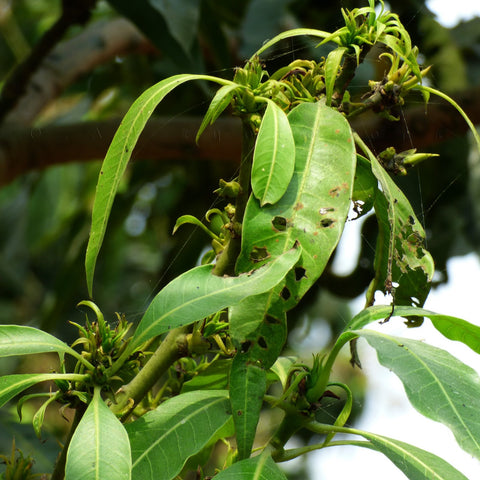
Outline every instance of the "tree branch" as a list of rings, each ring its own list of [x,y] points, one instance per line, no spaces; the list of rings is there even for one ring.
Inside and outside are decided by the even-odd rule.
[[[5,126],[0,132],[0,185],[5,185],[21,175],[33,170],[43,169],[53,165],[102,159],[121,120],[117,119],[108,121],[48,126],[36,129],[14,126]],[[199,117],[178,117],[174,118],[156,117],[149,121],[133,153],[133,159],[148,159],[158,161],[192,158],[222,162],[239,162],[242,142],[240,121],[236,118],[221,118],[203,133],[198,146],[195,142],[195,136],[201,121]],[[392,145],[399,151],[411,148],[428,149],[447,139],[464,134],[468,128],[460,115],[445,101],[430,104],[427,108],[423,105],[404,110],[405,121],[394,122],[382,120],[373,115],[354,121],[353,126],[362,138],[378,152]],[[480,124],[480,87],[476,87],[454,96],[475,124]]]

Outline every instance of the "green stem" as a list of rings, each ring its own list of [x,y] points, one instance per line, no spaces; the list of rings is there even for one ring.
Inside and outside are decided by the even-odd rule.
[[[84,414],[86,410],[86,405],[82,404],[76,408],[75,415],[64,445],[62,450],[59,455],[53,472],[50,480],[63,480],[65,476],[65,467],[67,454],[70,443],[74,433]]]
[[[215,268],[213,272],[216,275],[235,275],[235,264],[241,249],[241,237],[239,232],[243,219],[250,192],[251,168],[252,168],[255,139],[255,133],[250,122],[250,116],[247,116],[242,119],[242,154],[238,180],[240,186],[240,190],[236,200],[235,213],[231,222],[232,226],[229,240],[224,250],[217,260]]]
[[[181,327],[173,330],[166,336],[147,363],[133,379],[130,383],[121,388],[116,398],[116,403],[112,407],[113,412],[122,415],[122,421],[125,421],[135,407],[168,369],[177,359],[181,357],[182,353],[187,351],[186,337],[187,327]]]

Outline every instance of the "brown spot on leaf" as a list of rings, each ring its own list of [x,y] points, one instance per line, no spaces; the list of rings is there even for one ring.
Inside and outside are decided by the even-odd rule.
[[[302,202],[296,202],[298,203],[294,206],[294,210],[296,211],[300,210],[304,208],[304,206]]]

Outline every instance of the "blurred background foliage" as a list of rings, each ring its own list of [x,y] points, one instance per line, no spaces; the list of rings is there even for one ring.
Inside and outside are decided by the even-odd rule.
[[[105,127],[111,119],[119,120],[143,89],[176,73],[204,72],[228,78],[266,40],[286,29],[304,27],[333,31],[344,23],[339,9],[365,6],[364,0],[251,0],[227,2],[212,0],[64,0],[0,0],[0,74],[3,89],[0,98],[0,175],[4,176],[0,193],[0,322],[37,326],[71,342],[77,332],[68,321],[83,322],[83,314],[75,306],[87,296],[83,264],[96,181],[101,160],[112,132]],[[190,138],[189,124],[182,127],[182,118],[201,117],[213,93],[205,84],[188,84],[166,98],[158,112],[158,130],[148,130],[145,144],[159,136],[172,120],[178,121],[179,137],[188,143],[181,156],[160,153],[161,161],[146,147],[139,147],[117,197],[97,268],[94,300],[112,321],[116,312],[124,312],[130,321],[138,321],[154,294],[171,279],[194,265],[209,241],[198,229],[184,227],[173,237],[171,232],[177,216],[188,213],[200,218],[218,201],[213,193],[219,178],[233,179],[240,152],[229,152],[233,158],[196,158],[196,148]],[[440,153],[440,158],[425,163],[399,180],[428,231],[428,245],[436,262],[439,282],[447,281],[446,261],[451,256],[479,250],[479,157],[471,152],[469,138],[464,129],[438,125],[434,110],[418,125],[409,117],[410,108],[424,108],[420,99],[416,98],[400,112],[401,120],[364,135],[376,152],[400,139],[406,149],[421,143],[422,150]],[[440,25],[422,0],[391,0],[386,6],[398,14],[421,51],[424,64],[435,64],[429,82],[468,105],[473,118],[479,119],[480,19],[476,18],[448,30]],[[373,246],[376,238],[376,225],[371,217],[362,224],[361,249],[349,275],[330,268],[301,308],[290,315],[292,334],[288,348],[301,349],[304,357],[324,346],[350,315],[346,301],[363,293],[372,277]],[[280,45],[264,59],[269,69],[284,65],[298,58],[325,55],[325,50],[314,50],[315,42],[303,38]],[[48,149],[33,142],[20,163],[7,139],[27,133],[26,139],[41,140],[49,128],[73,125],[80,142],[52,135]],[[38,71],[51,71],[54,61],[80,57],[69,77],[68,62],[52,75],[57,79],[68,78],[49,96],[43,83],[31,76]],[[27,65],[25,103],[18,94],[13,104],[6,103],[8,78],[15,78],[22,65]],[[352,87],[352,92],[365,90],[368,79],[382,77],[385,66],[367,59]],[[120,49],[111,48],[98,62],[89,58],[99,54],[108,42],[99,41],[94,32],[111,29],[130,41]],[[56,149],[66,149],[65,162],[40,170],[35,167],[49,158]],[[22,370],[22,365],[10,360],[0,365],[0,374]],[[222,148],[222,124],[213,133],[211,151]],[[48,48],[38,48],[59,22],[64,22]],[[2,428],[0,451],[8,451],[12,435]],[[96,139],[81,133],[89,127],[98,133]],[[93,153],[79,155],[91,143]],[[84,15],[74,16],[70,10],[77,8]],[[0,418],[2,425],[9,425],[10,419]],[[446,115],[454,118],[456,114],[451,108]]]

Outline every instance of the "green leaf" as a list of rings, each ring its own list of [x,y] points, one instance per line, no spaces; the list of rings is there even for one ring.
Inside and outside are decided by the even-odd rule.
[[[266,389],[266,374],[265,369],[250,360],[250,358],[247,354],[239,353],[234,358],[230,375],[230,398],[235,426],[238,452],[238,458],[241,460],[249,457],[251,453],[264,396]]]
[[[92,215],[92,223],[85,261],[87,284],[90,297],[92,297],[93,277],[98,254],[102,244],[114,198],[119,184],[139,137],[152,113],[166,95],[179,85],[192,80],[203,80],[212,81],[224,85],[232,85],[232,82],[208,75],[180,74],[166,79],[147,89],[133,104],[125,116],[112,141],[101,168],[98,181]]]
[[[240,461],[235,463],[225,470],[216,475],[214,480],[287,480],[287,478],[270,456],[264,454],[258,456]]]
[[[290,356],[288,357],[279,357],[275,363],[271,368],[271,370],[278,378],[281,383],[283,388],[286,389],[289,371],[290,369],[298,360],[296,357]]]
[[[325,62],[325,71],[326,105],[329,106],[331,105],[332,97],[337,76],[339,74],[340,64],[344,54],[345,54],[348,49],[345,47],[340,47],[335,49],[329,53]]]
[[[465,476],[443,459],[431,453],[409,444],[397,440],[382,436],[361,431],[361,435],[369,440],[376,450],[382,453],[392,461],[406,476],[410,480],[468,480]],[[357,444],[361,446],[369,446],[365,445]]]
[[[189,392],[172,398],[163,403],[155,410],[149,412],[135,421],[125,426],[129,436],[132,450],[133,467],[133,478],[147,480],[171,480],[180,472],[187,459],[201,450],[210,440],[228,421],[231,417],[230,405],[227,391],[222,390],[218,391],[204,391]]]
[[[233,97],[235,90],[241,86],[238,85],[225,85],[220,88],[216,93],[210,104],[208,109],[203,119],[196,136],[197,144],[201,135],[208,126],[213,124],[218,118],[221,114],[229,105]]]
[[[480,378],[475,371],[445,351],[416,340],[394,337],[368,330],[357,330],[353,332],[366,339],[371,346],[377,351],[378,358],[381,364],[395,373],[401,380],[411,404],[422,414],[431,419],[442,423],[451,429],[458,443],[463,449],[477,458],[480,458],[480,417],[478,413],[480,409]]]
[[[296,149],[294,174],[286,192],[276,204],[262,207],[255,197],[251,196],[247,204],[243,226],[241,251],[236,268],[240,272],[255,268],[268,258],[276,258],[298,241],[302,247],[302,255],[299,263],[294,270],[287,275],[287,282],[282,294],[288,308],[293,307],[322,273],[341,236],[349,209],[355,171],[356,157],[350,126],[344,117],[335,110],[319,103],[302,103],[291,111],[288,117],[294,137]]]
[[[366,214],[373,208],[378,184],[377,178],[373,175],[370,164],[367,159],[357,154],[357,163],[356,167],[354,187],[352,195],[352,200],[354,204],[354,210],[358,218]]]
[[[356,135],[357,142],[368,156],[373,173],[381,185],[381,190],[377,191],[375,198],[375,211],[378,219],[379,229],[375,259],[375,267],[376,275],[369,288],[368,295],[370,301],[377,289],[388,293],[393,283],[396,304],[422,307],[429,292],[434,271],[434,265],[432,257],[425,247],[425,233],[408,200],[376,158]]]
[[[310,36],[324,38],[328,37],[331,34],[328,32],[307,28],[299,28],[286,31],[279,34],[270,40],[264,43],[260,49],[259,49],[250,57],[249,62],[251,62],[262,53],[280,41],[298,36]]]
[[[213,274],[214,265],[207,265],[194,268],[176,278],[157,294],[145,313],[134,335],[132,343],[136,346],[153,337],[166,332],[170,329],[190,324],[231,305],[239,302],[248,296],[255,295],[270,290],[283,279],[286,274],[297,262],[301,253],[301,249],[294,248],[270,262],[264,268],[235,277],[220,277]]]
[[[196,375],[190,380],[184,383],[182,387],[181,393],[184,393],[199,390],[218,390],[227,389],[228,385],[228,376],[232,362],[232,358],[226,359],[218,359],[212,362],[207,368]]]
[[[129,440],[124,427],[102,399],[98,386],[95,390],[93,398],[75,431],[68,449],[65,472],[65,480],[127,480],[131,478],[131,457]]]
[[[295,160],[295,146],[293,136],[287,116],[280,107],[273,102],[269,101],[260,126],[256,141],[254,153],[251,180],[253,193],[262,206],[276,203],[284,194],[293,175]]]
[[[1,407],[10,400],[23,391],[32,386],[43,381],[64,379],[67,380],[73,380],[84,381],[86,376],[78,374],[43,373],[45,374],[19,374],[0,376],[0,407]]]
[[[53,336],[41,330],[27,326],[5,325],[0,325],[0,357],[31,354],[49,352],[68,353],[74,356],[78,356],[77,352],[60,340]]]

